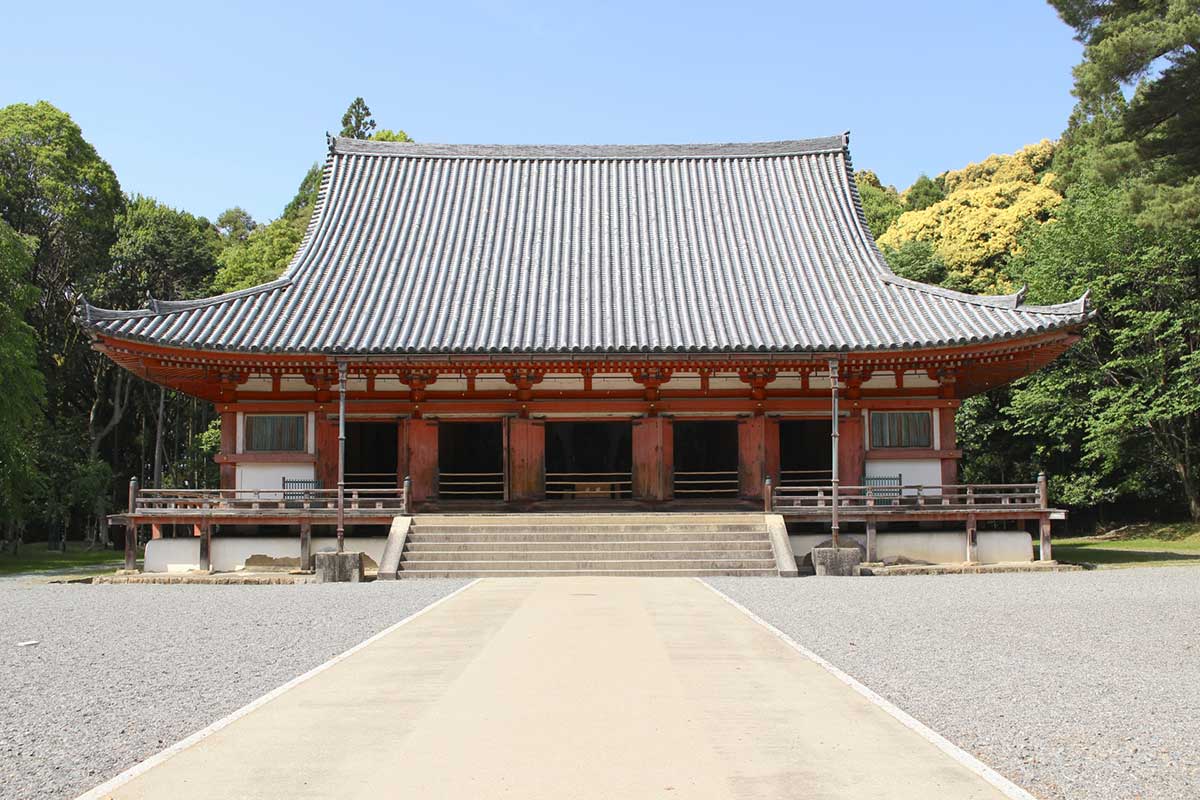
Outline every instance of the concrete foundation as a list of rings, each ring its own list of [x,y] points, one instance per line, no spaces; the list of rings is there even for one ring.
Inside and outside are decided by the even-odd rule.
[[[810,552],[816,576],[849,576],[858,574],[858,568],[862,560],[862,553],[856,546],[836,548],[826,547],[815,548]]]
[[[243,569],[247,561],[259,556],[274,559],[295,559],[295,564],[299,566],[300,544],[299,536],[257,536],[223,535],[218,532],[213,536],[211,546],[211,561],[214,572],[227,572]],[[153,539],[147,543],[143,571],[150,573],[179,573],[197,570],[199,566],[199,541],[197,537]],[[346,540],[347,546],[362,552],[375,564],[381,561],[386,542],[385,537],[351,537]],[[336,551],[336,539],[332,537],[312,537],[311,552]]]
[[[966,560],[966,533],[962,530],[900,532],[882,531],[876,535],[876,559],[888,563],[959,564]],[[977,535],[977,561],[984,564],[1026,562],[1033,560],[1032,540],[1029,533],[1019,530],[1006,531],[979,531]],[[799,558],[829,540],[829,533],[794,534],[790,536],[793,550]],[[866,533],[843,531],[839,536],[844,546],[856,541],[865,547]]]
[[[315,582],[319,583],[338,582],[349,582],[353,583],[362,582],[364,577],[364,571],[363,552],[319,552],[315,554]]]

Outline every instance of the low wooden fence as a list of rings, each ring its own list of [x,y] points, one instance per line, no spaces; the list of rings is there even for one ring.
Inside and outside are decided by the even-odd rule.
[[[338,489],[288,487],[284,489],[263,489],[245,490],[223,489],[131,489],[130,516],[153,515],[175,516],[201,514],[212,517],[223,516],[242,516],[253,518],[258,511],[273,516],[292,513],[298,516],[335,515],[338,507]],[[374,513],[383,510],[393,510],[397,513],[408,513],[406,487],[382,488],[348,488],[344,490],[344,512],[349,515],[366,512]]]
[[[837,503],[839,512],[855,514],[866,512],[882,514],[907,513],[927,509],[931,512],[1005,510],[1049,510],[1048,500],[1040,483],[1023,484],[971,484],[937,485],[914,484],[843,486],[837,487]],[[834,486],[784,486],[768,488],[765,494],[767,501],[766,510],[784,514],[806,515],[828,515],[833,504]]]
[[[764,510],[769,513],[777,513],[797,521],[830,522],[835,528],[840,521],[865,523],[868,555],[873,558],[877,524],[881,521],[965,522],[967,561],[975,561],[977,542],[977,524],[982,521],[1006,520],[1015,521],[1035,520],[1039,524],[1040,558],[1045,561],[1052,560],[1051,519],[1065,519],[1067,512],[1050,507],[1046,476],[1040,473],[1035,483],[926,485],[922,484],[823,486],[797,485],[774,486],[767,480],[764,489]]]

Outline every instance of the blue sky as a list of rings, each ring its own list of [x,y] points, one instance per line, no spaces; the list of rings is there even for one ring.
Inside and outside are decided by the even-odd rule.
[[[22,3],[6,8],[0,63],[0,104],[46,99],[70,113],[117,174],[124,188],[212,218],[231,205],[242,205],[261,221],[277,216],[310,165],[324,157],[324,131],[337,132],[345,106],[358,94],[366,99],[381,126],[403,129],[420,141],[472,143],[640,143],[774,140],[850,132],[855,163],[903,189],[922,172],[932,174],[1061,133],[1072,106],[1070,68],[1079,60],[1080,48],[1049,6],[1036,0],[905,3],[899,2],[589,3],[470,0],[460,3],[162,3]]]

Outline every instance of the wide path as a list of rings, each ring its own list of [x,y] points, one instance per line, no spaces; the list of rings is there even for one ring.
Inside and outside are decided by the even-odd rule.
[[[486,579],[114,790],[113,798],[474,798],[568,799],[705,798],[917,799],[1002,798],[999,791],[791,648],[699,582],[681,578]]]

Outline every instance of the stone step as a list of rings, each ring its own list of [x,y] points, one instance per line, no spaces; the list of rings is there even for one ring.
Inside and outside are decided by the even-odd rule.
[[[745,541],[768,541],[768,535],[765,530],[761,532],[739,532],[733,536],[731,532],[719,531],[653,532],[637,532],[581,531],[578,527],[568,531],[540,532],[522,531],[484,532],[478,531],[454,533],[432,532],[415,526],[408,535],[408,542],[526,542],[549,541],[572,542],[634,542],[727,541],[733,539]]]
[[[400,567],[401,572],[407,572],[414,567],[421,570],[442,571],[458,570],[471,571],[514,570],[570,571],[668,569],[691,570],[726,569],[775,569],[774,558],[728,559],[716,558],[712,559],[685,559],[671,560],[651,559],[540,560],[479,560],[443,561],[423,560],[415,562],[402,561]]]
[[[711,577],[720,576],[773,577],[778,575],[773,565],[770,569],[752,568],[680,569],[669,568],[647,569],[568,569],[564,570],[546,569],[434,569],[402,570],[398,576],[404,579],[435,578],[538,577],[608,576],[615,577]]]
[[[771,550],[769,540],[764,537],[699,540],[695,539],[664,541],[624,540],[618,541],[603,539],[575,541],[554,539],[487,541],[469,540],[407,541],[405,554],[430,551],[449,552],[494,551],[502,549],[509,552],[540,551],[656,551],[666,549],[677,551],[716,550]]]
[[[434,524],[414,521],[412,528],[413,532],[432,533],[501,533],[510,532],[555,533],[586,532],[599,534],[608,533],[656,533],[717,532],[740,533],[765,533],[767,529],[765,523],[699,523],[680,525],[642,523],[638,524],[611,523],[599,524],[592,523],[527,525],[514,523],[510,525],[462,525]]]
[[[498,525],[505,526],[515,524],[536,525],[623,524],[650,524],[671,526],[720,523],[731,524],[762,523],[764,514],[760,513],[717,513],[551,513],[515,514],[419,514],[414,517],[414,523],[454,525]]]
[[[760,513],[600,513],[581,512],[524,514],[421,514],[411,520],[398,573],[401,577],[430,577],[596,575],[662,575],[685,576],[724,575],[778,575],[766,517]]]
[[[524,551],[502,550],[481,551],[477,550],[463,551],[408,551],[402,563],[421,564],[433,561],[559,561],[690,560],[769,560],[773,561],[774,557],[770,547],[757,549],[743,550],[721,549],[717,550],[585,551],[556,551],[536,550]]]

